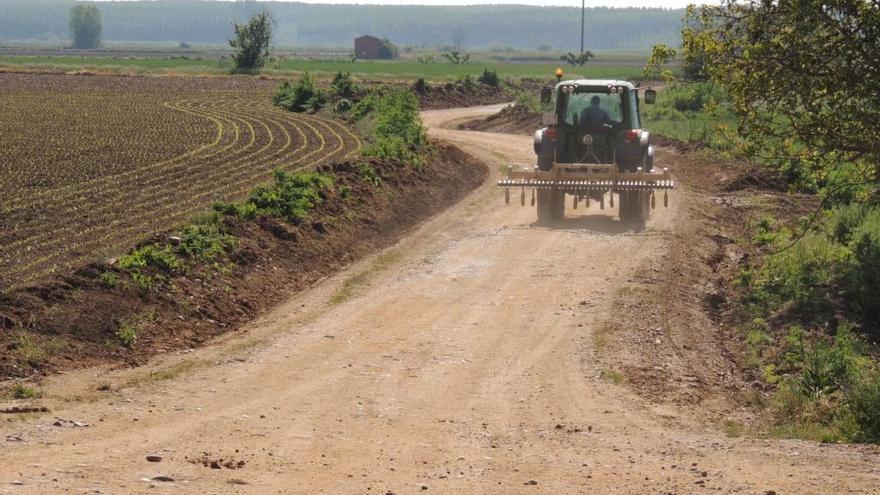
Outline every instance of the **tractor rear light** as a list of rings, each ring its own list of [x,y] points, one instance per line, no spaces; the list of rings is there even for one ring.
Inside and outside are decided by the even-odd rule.
[[[544,137],[548,138],[549,140],[554,141],[557,139],[558,135],[558,131],[554,128],[549,128],[544,132]]]
[[[625,136],[626,140],[633,142],[637,142],[641,137],[642,131],[639,129],[631,129],[626,131]]]

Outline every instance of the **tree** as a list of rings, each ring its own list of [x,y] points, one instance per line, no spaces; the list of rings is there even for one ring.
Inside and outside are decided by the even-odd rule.
[[[397,46],[392,43],[388,38],[384,38],[380,40],[379,47],[379,58],[384,59],[392,59],[397,58],[399,54],[399,50]]]
[[[674,78],[672,71],[665,66],[678,55],[676,50],[664,44],[658,44],[653,46],[652,53],[647,64],[642,70],[642,77],[647,80],[661,80],[665,82],[671,82]]]
[[[579,55],[569,52],[564,55],[560,57],[560,60],[574,66],[581,66],[585,65],[588,61],[594,57],[593,53],[589,51],[585,51]]]
[[[78,4],[71,7],[69,18],[69,26],[71,35],[73,39],[73,47],[81,49],[93,49],[99,47],[102,29],[100,11],[93,5]]]
[[[453,50],[442,54],[443,57],[447,59],[451,63],[457,65],[463,65],[467,63],[470,58],[470,54],[464,54],[457,50]]]
[[[253,73],[258,72],[264,65],[269,56],[269,46],[273,35],[272,17],[268,12],[264,11],[255,15],[245,24],[234,23],[234,37],[228,40],[230,45],[235,51],[233,58],[235,65],[235,72]]]
[[[880,125],[880,30],[880,2],[864,0],[745,1],[730,0],[719,6],[689,7],[682,36],[685,61],[702,56],[704,71],[711,81],[723,87],[732,99],[732,110],[739,119],[738,132],[745,142],[744,151],[775,164],[794,182],[806,187],[825,188],[830,192],[852,189],[851,184],[867,185],[859,191],[879,200]]]

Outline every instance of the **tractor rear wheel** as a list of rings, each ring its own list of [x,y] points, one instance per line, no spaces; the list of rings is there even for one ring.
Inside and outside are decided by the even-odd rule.
[[[649,214],[649,209],[650,193],[642,191],[624,191],[619,194],[619,215],[622,222],[630,224],[639,229],[644,228]]]
[[[563,219],[565,206],[564,199],[565,194],[560,191],[549,189],[539,189],[536,193],[538,224],[547,224]]]

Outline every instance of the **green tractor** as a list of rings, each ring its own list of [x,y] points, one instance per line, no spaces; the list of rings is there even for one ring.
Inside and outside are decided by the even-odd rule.
[[[559,82],[554,88],[547,87],[542,90],[541,99],[543,104],[552,105],[554,111],[544,115],[544,128],[535,132],[533,142],[538,164],[532,169],[515,170],[509,166],[507,177],[499,182],[509,203],[511,189],[521,191],[521,204],[526,205],[526,191],[530,192],[532,205],[537,204],[538,223],[552,223],[564,217],[567,194],[574,209],[583,201],[588,208],[592,199],[604,210],[606,198],[613,209],[616,195],[620,220],[643,228],[650,211],[656,204],[655,190],[664,190],[663,204],[668,207],[668,190],[675,186],[666,169],[657,170],[654,164],[654,152],[649,132],[643,128],[639,110],[639,90],[628,81],[579,79]],[[657,92],[647,89],[644,95],[644,103],[653,104]]]

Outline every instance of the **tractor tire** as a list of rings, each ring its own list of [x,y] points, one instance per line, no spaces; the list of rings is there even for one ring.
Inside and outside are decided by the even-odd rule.
[[[564,200],[564,193],[554,190],[543,190],[539,189],[536,193],[538,223],[544,225],[550,224],[563,218],[565,205]]]
[[[649,193],[641,191],[625,191],[620,193],[619,200],[619,215],[622,222],[630,225],[639,230],[644,228],[648,218],[650,206],[649,205],[650,197]]]

